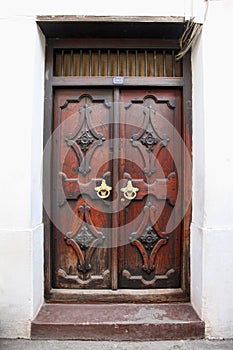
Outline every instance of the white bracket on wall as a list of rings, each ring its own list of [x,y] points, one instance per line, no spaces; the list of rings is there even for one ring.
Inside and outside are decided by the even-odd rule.
[[[193,0],[192,3],[193,4],[192,9],[193,12],[192,17],[193,17],[195,22],[197,23],[204,24],[207,14],[209,4],[209,0]]]

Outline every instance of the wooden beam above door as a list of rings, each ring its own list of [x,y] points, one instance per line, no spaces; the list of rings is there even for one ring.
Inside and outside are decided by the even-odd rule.
[[[74,21],[83,22],[87,21],[96,22],[183,22],[185,21],[184,17],[180,16],[89,16],[81,15],[83,16],[69,15],[61,15],[53,16],[49,15],[51,16],[37,16],[37,20],[40,21],[48,21],[57,22],[55,21],[64,22],[71,22],[69,21],[76,22]]]
[[[140,16],[136,17],[126,16],[37,16],[37,22],[44,34],[48,38],[92,38],[96,37],[107,38],[111,37],[124,38],[131,38],[135,37],[146,38],[179,39],[183,33],[186,23],[184,17],[168,16],[170,17],[162,16]]]

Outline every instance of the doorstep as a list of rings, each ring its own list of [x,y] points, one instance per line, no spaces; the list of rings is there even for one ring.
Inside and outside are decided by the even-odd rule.
[[[150,304],[112,304],[44,304],[36,317],[31,324],[31,339],[84,340],[144,341],[149,340],[163,340],[200,339],[204,337],[204,322],[200,320],[190,303]]]

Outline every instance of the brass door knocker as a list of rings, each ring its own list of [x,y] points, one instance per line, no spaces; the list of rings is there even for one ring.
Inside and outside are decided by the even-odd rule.
[[[139,190],[139,188],[135,187],[133,187],[132,182],[133,181],[129,180],[128,179],[127,186],[120,189],[121,192],[123,192],[125,198],[129,200],[131,200],[135,198],[137,193]]]
[[[112,189],[112,187],[111,187],[106,184],[106,180],[104,179],[102,179],[102,182],[100,186],[95,187],[95,191],[97,192],[97,196],[102,199],[105,199],[109,197],[110,193],[110,192]]]

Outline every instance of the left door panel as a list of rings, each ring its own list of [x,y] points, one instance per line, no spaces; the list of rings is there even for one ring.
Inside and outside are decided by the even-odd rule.
[[[111,152],[112,148],[113,100],[111,90],[95,89],[81,89],[67,90],[57,89],[54,96],[54,117],[52,143],[52,186],[51,213],[53,225],[51,238],[52,252],[51,256],[52,270],[52,288],[92,289],[111,288],[111,248],[111,209],[112,185],[111,180],[112,168]],[[100,184],[109,186],[107,191],[105,190],[98,192]]]

